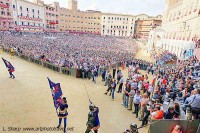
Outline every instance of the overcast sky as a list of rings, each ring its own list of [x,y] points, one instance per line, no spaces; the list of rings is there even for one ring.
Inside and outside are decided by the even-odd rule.
[[[103,12],[118,13],[126,14],[130,14],[135,15],[145,13],[143,14],[154,15],[162,15],[164,8],[165,0],[78,0],[78,8],[81,10],[90,10],[88,9],[95,10],[99,10]],[[46,4],[47,3],[50,3],[54,1],[55,1],[59,2],[61,7],[67,7],[68,5],[68,0],[44,0]]]

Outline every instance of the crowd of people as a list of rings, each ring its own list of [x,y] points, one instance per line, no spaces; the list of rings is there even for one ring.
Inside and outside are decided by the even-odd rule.
[[[44,60],[58,66],[79,68],[81,71],[81,77],[90,79],[90,77],[95,84],[97,76],[101,77],[107,88],[105,95],[110,95],[113,101],[115,98],[115,92],[122,93],[122,105],[133,113],[135,117],[142,121],[141,126],[148,124],[148,119],[154,120],[167,119],[172,119],[176,120],[185,119],[200,119],[200,62],[194,57],[183,61],[179,61],[177,65],[173,67],[164,66],[163,64],[176,58],[174,55],[166,51],[159,55],[155,55],[154,58],[158,61],[154,64],[143,60],[137,60],[133,58],[137,50],[134,40],[129,38],[120,38],[104,36],[92,35],[65,34],[61,33],[52,34],[36,33],[1,32],[0,33],[0,44],[4,44],[1,48],[7,49],[14,48],[17,53],[25,55],[32,58]],[[121,71],[127,67],[128,69],[128,77],[125,77]],[[114,65],[111,72],[107,67],[116,64]],[[142,69],[145,73],[141,73]],[[153,78],[149,78],[150,74]],[[191,117],[190,114],[189,108],[191,111]]]
[[[163,65],[171,61],[174,62],[172,61],[176,61],[177,58],[175,54],[173,54],[168,51],[163,51],[160,53],[153,53],[152,55],[155,60],[156,60],[156,64],[159,65]]]
[[[115,69],[113,69],[113,73],[106,70],[109,76],[101,79],[107,79],[108,84],[104,84],[109,86],[105,94],[110,94],[112,99],[114,99],[114,94],[115,90],[119,93],[122,93],[123,100],[122,105],[129,110],[131,110],[135,117],[142,121],[141,126],[148,124],[149,117],[151,120],[170,119],[178,120],[183,119],[200,119],[200,68],[200,62],[194,58],[189,59],[191,60],[179,61],[176,67],[161,66],[144,61],[140,60],[133,60],[132,62],[128,62],[128,75],[127,79],[125,79],[120,69],[117,70],[117,77],[115,77]],[[144,71],[143,75],[140,70]],[[154,78],[149,78],[150,75]],[[188,108],[191,111],[187,111]],[[117,83],[119,86],[117,87]],[[104,74],[101,75],[104,76]]]
[[[57,33],[50,33],[52,34],[44,33],[31,33],[9,32],[0,32],[0,39],[1,43],[0,44],[4,44],[3,48],[8,49],[13,48],[20,54],[22,54],[32,58],[38,59],[42,59],[55,65],[65,67],[82,68],[87,69],[92,66],[98,67],[103,66],[109,66],[117,63],[121,61],[125,61],[133,59],[134,55],[137,50],[134,40],[130,38],[120,38],[105,36],[84,34],[82,35],[77,34]]]

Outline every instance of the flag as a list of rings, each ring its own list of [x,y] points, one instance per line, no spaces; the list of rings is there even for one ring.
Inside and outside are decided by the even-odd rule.
[[[6,67],[10,69],[11,72],[14,72],[15,70],[15,69],[12,64],[3,58],[2,59],[4,62]]]
[[[62,99],[62,91],[60,85],[60,83],[56,83],[52,82],[49,78],[47,78],[49,83],[52,94],[52,97],[54,102],[54,106],[56,109],[56,111],[59,106],[62,100],[61,97]]]

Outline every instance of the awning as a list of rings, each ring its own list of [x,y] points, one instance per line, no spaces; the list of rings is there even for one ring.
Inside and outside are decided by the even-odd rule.
[[[4,8],[8,8],[10,7],[4,4],[0,4],[0,7]]]
[[[15,27],[15,29],[18,28],[20,29],[23,28],[36,29],[43,29],[43,27],[32,26],[28,26],[22,25],[24,26],[19,26]]]
[[[57,32],[59,32],[55,30],[51,30],[49,31],[53,33]]]
[[[50,25],[54,25],[58,23],[55,22],[49,22]]]
[[[5,22],[13,22],[13,19],[9,18],[0,18],[0,21]]]

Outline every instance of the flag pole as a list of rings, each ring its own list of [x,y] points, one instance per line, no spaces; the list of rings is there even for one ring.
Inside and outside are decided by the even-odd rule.
[[[84,84],[87,95],[90,103],[92,103],[89,96],[87,89],[85,84]]]
[[[49,78],[48,76],[47,79],[48,79],[51,90],[52,95],[53,93],[53,91],[51,87],[52,87],[50,83],[51,82],[52,82]],[[54,108],[56,109],[57,117],[59,115],[58,110],[58,108]],[[54,97],[53,100],[54,105],[55,107]]]

